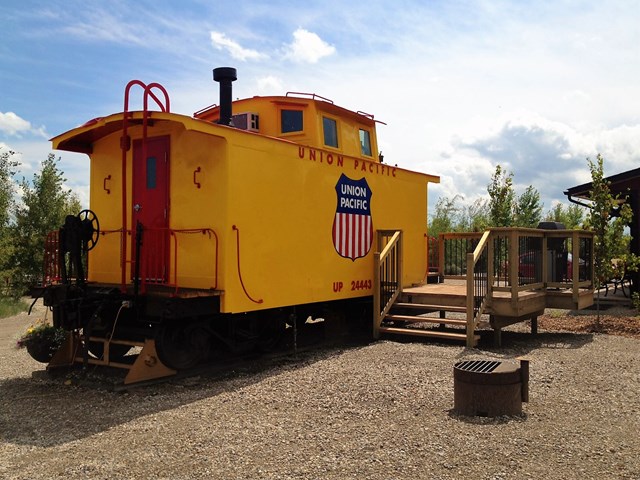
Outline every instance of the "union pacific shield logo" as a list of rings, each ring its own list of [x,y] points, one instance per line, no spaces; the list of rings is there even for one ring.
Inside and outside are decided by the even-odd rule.
[[[366,256],[371,249],[373,238],[373,229],[370,204],[372,193],[365,178],[358,180],[353,180],[342,174],[336,186],[337,200],[337,205],[333,228],[333,241],[336,251],[340,256],[354,260]]]

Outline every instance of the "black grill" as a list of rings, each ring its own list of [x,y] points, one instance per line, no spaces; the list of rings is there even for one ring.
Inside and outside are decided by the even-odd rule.
[[[476,360],[458,361],[454,366],[454,368],[464,371],[480,373],[490,373],[503,363],[498,361]]]

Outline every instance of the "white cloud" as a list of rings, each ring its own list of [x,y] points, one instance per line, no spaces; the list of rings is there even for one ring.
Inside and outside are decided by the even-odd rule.
[[[439,195],[451,198],[457,194],[463,194],[466,202],[470,203],[477,198],[487,196],[486,187],[498,163],[514,174],[514,187],[517,194],[521,194],[527,186],[532,185],[539,191],[546,211],[557,201],[567,201],[563,194],[566,189],[590,180],[587,158],[594,159],[599,152],[605,159],[605,175],[611,175],[637,167],[640,162],[640,125],[616,127],[591,131],[583,131],[561,122],[552,121],[540,116],[533,115],[506,120],[501,126],[484,135],[452,139],[450,148],[441,151],[436,173],[441,176],[441,185],[430,190],[431,206]]]
[[[257,81],[258,92],[262,94],[282,94],[283,90],[284,90],[283,83],[281,79],[271,75],[270,75],[259,78]]]
[[[317,63],[321,58],[332,55],[336,51],[335,47],[327,43],[316,34],[308,31],[302,28],[298,28],[293,34],[294,38],[293,42],[289,44],[285,47],[285,57],[296,62],[305,63]]]
[[[224,33],[213,31],[210,34],[211,40],[214,47],[219,50],[226,50],[233,58],[241,61],[252,60],[259,60],[268,58],[268,55],[264,54],[252,49],[245,48],[235,41],[227,37]]]
[[[23,119],[17,115],[13,112],[8,112],[6,113],[0,112],[0,131],[8,135],[15,136],[30,132],[32,128],[30,122]]]

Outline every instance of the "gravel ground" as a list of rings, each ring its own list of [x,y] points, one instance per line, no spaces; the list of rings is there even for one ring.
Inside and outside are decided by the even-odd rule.
[[[467,349],[461,346],[430,343],[382,341],[365,346],[320,352],[282,361],[277,365],[233,372],[223,378],[195,377],[117,394],[90,387],[31,375],[44,369],[24,352],[12,349],[13,339],[32,322],[25,314],[0,320],[0,479],[96,478],[185,479],[547,479],[640,479],[640,393],[639,339],[589,332],[549,332],[541,328],[536,338],[517,328],[503,334],[504,348]],[[522,416],[490,418],[456,416],[453,412],[453,363],[466,358],[509,359],[523,355],[531,360],[530,403],[524,404]],[[548,317],[561,324],[562,317],[555,313]]]

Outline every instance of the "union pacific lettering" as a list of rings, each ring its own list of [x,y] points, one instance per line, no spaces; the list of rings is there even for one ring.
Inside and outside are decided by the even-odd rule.
[[[300,159],[307,159],[307,160],[332,166],[340,167],[346,169],[350,167],[356,171],[392,177],[396,177],[397,168],[386,165],[381,163],[369,161],[364,159],[346,158],[346,168],[345,165],[345,156],[335,154],[303,146],[299,146],[298,151],[298,155]]]

